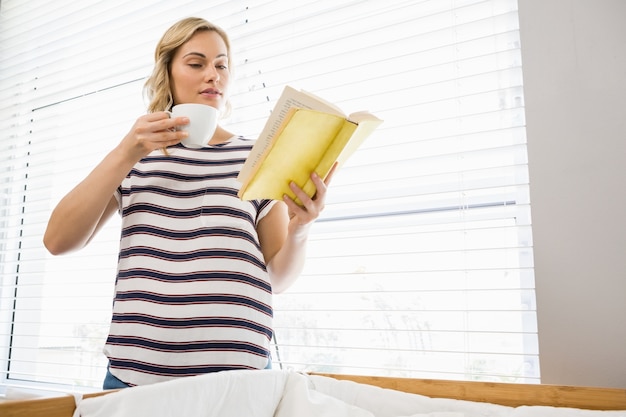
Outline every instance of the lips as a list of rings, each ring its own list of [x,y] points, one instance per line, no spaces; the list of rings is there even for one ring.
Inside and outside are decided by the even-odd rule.
[[[219,90],[212,88],[208,88],[206,89],[201,91],[201,94],[206,95],[221,95],[221,93]]]

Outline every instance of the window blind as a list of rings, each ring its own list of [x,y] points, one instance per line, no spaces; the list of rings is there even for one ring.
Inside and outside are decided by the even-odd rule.
[[[386,121],[334,177],[326,209],[312,229],[305,272],[287,293],[275,296],[274,368],[314,371],[456,379],[539,382],[539,373],[521,64],[516,2],[511,0],[335,1],[288,1],[154,2],[109,1],[61,2],[3,0],[0,6],[0,126],[6,138],[0,142],[2,207],[0,221],[0,377],[6,385],[100,387],[106,362],[101,350],[109,322],[120,224],[115,217],[87,248],[71,255],[51,258],[40,243],[52,207],[119,141],[146,107],[141,88],[151,69],[153,49],[165,29],[177,19],[196,14],[222,26],[231,36],[234,59],[233,114],[224,122],[231,131],[255,138],[285,85],[308,90],[337,104],[348,113],[367,109]]]

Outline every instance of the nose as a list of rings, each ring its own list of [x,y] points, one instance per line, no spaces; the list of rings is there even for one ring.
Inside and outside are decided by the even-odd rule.
[[[217,70],[214,65],[207,65],[206,67],[205,76],[205,80],[206,82],[210,82],[212,81],[216,83],[219,81],[219,74]]]

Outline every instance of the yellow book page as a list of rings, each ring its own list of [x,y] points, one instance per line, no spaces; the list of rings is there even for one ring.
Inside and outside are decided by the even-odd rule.
[[[344,125],[331,145],[323,158],[315,169],[315,171],[320,177],[325,179],[335,162],[339,163],[337,169],[339,169],[364,141],[383,121],[376,118],[365,118],[358,125],[349,120],[344,120]],[[310,197],[314,193],[316,189],[312,180],[309,178],[302,188]],[[297,199],[296,203],[301,203]]]
[[[275,137],[283,126],[286,120],[292,116],[291,112],[294,108],[314,110],[339,116],[345,117],[341,110],[334,105],[310,93],[296,90],[290,86],[286,86],[283,91],[256,142],[238,176],[238,180],[244,184],[248,181],[251,175],[257,170],[257,166],[272,144]]]
[[[328,114],[311,110],[297,109],[265,153],[248,182],[243,184],[239,194],[241,198],[245,200],[266,198],[280,200],[286,194],[295,199],[295,196],[289,187],[289,183],[293,181],[301,187],[308,181],[312,172],[316,169],[333,140],[344,124],[345,119],[341,116]]]
[[[377,127],[383,123],[382,119],[374,118],[368,118],[360,121],[353,133],[347,144],[340,149],[340,152],[336,158],[339,165],[343,165],[348,158],[360,147],[367,137],[369,137]],[[348,121],[347,123],[352,123]]]
[[[338,162],[338,170],[346,161],[358,148],[364,141],[383,121],[376,118],[369,118],[362,121],[358,125],[348,120],[344,121],[344,125],[331,145],[323,158],[315,169],[315,171],[321,178],[325,178],[328,174],[334,163]],[[310,177],[302,188],[310,197],[315,191],[315,186]]]
[[[342,125],[334,140],[329,146],[326,152],[317,165],[311,172],[315,171],[320,178],[325,179],[335,162],[344,162],[337,160],[346,146],[351,146],[351,142],[355,131],[358,130],[358,125],[344,119],[342,121]],[[315,193],[316,189],[315,185],[309,176],[302,187],[303,191],[305,191],[307,195],[311,196]],[[301,202],[296,199],[297,204]]]

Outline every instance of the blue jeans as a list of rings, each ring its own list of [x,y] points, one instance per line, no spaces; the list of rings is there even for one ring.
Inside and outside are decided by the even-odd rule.
[[[109,367],[107,367],[107,370],[103,384],[103,389],[106,390],[126,388],[131,387],[116,377],[110,372]],[[265,369],[272,369],[272,361],[268,359],[268,363]]]
[[[127,384],[122,381],[116,377],[110,372],[109,367],[107,367],[107,370],[103,384],[103,389],[106,390],[126,388],[130,387],[131,386]]]

